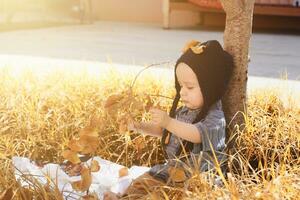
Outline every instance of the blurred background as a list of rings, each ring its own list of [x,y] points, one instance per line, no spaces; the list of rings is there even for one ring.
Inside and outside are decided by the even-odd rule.
[[[106,63],[110,62],[119,64],[136,65],[141,66],[147,64],[163,61],[175,62],[185,42],[192,39],[203,41],[211,39],[216,39],[222,42],[225,23],[225,14],[218,0],[88,0],[0,0],[0,61],[2,65],[12,65],[11,60],[20,60],[20,56],[31,56],[30,61],[37,57],[44,58],[71,60],[81,60]],[[250,52],[249,75],[256,76],[278,78],[287,77],[288,79],[299,80],[300,76],[300,59],[298,59],[300,50],[300,13],[299,0],[256,0],[253,21],[253,36],[251,41]]]
[[[109,20],[154,23],[161,23],[166,15],[166,10],[169,10],[169,20],[173,27],[205,25],[210,26],[224,26],[225,16],[220,4],[218,0],[125,0],[121,1],[117,0],[0,0],[0,9],[1,13],[0,18],[2,25],[6,23],[37,22],[46,22],[68,23],[72,22],[91,23],[95,20]],[[254,13],[254,28],[271,28],[296,30],[300,30],[299,15],[299,0],[256,0],[256,7]]]

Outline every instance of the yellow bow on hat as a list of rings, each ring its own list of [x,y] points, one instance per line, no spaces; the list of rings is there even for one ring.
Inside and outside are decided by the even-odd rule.
[[[201,43],[201,42],[194,40],[190,40],[192,41],[187,42],[183,49],[182,50],[183,54],[184,53],[189,49],[190,49],[196,54],[201,54],[204,50],[206,46],[202,44]]]

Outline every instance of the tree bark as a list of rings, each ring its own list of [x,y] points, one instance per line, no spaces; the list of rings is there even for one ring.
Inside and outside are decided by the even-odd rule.
[[[226,24],[224,34],[224,49],[232,55],[234,59],[234,65],[233,75],[229,83],[228,89],[225,94],[222,100],[226,120],[229,125],[230,130],[234,130],[234,128],[243,126],[244,122],[244,118],[242,112],[246,113],[246,101],[248,73],[248,61],[249,43],[252,32],[252,24],[254,4],[255,0],[221,0],[222,5],[224,10],[226,14]],[[230,133],[231,131],[227,132]]]

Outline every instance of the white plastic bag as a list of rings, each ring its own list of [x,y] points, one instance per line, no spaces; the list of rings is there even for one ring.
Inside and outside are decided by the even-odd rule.
[[[52,180],[53,184],[56,184],[66,200],[70,198],[68,197],[77,198],[85,194],[82,192],[77,192],[72,188],[71,183],[72,182],[80,180],[82,178],[79,176],[73,176],[71,177],[65,173],[62,169],[60,165],[51,163],[46,165],[41,168],[36,165],[27,158],[21,157],[13,157],[12,160],[15,167],[15,176],[17,180],[19,180],[22,186],[26,187],[30,186],[30,181],[28,181],[28,177],[34,177],[36,181],[43,185],[47,184],[47,176]],[[102,159],[99,157],[94,157],[93,159],[98,161],[100,167],[100,171],[92,173],[92,179],[93,181],[89,189],[90,192],[94,192],[98,195],[99,199],[103,199],[103,193],[106,191],[111,191],[122,196],[133,180],[148,171],[150,169],[147,167],[134,166],[130,168],[128,176],[126,176],[119,178],[119,170],[124,167],[124,166]],[[86,162],[90,166],[91,159]]]

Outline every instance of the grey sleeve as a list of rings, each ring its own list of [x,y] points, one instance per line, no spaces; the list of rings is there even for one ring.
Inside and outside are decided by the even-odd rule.
[[[201,141],[202,145],[198,144],[202,146],[202,151],[222,151],[225,147],[225,133],[226,123],[224,113],[222,109],[222,105],[220,100],[216,104],[211,107],[207,115],[204,120],[201,121],[194,124],[197,128],[199,132],[201,139]]]

